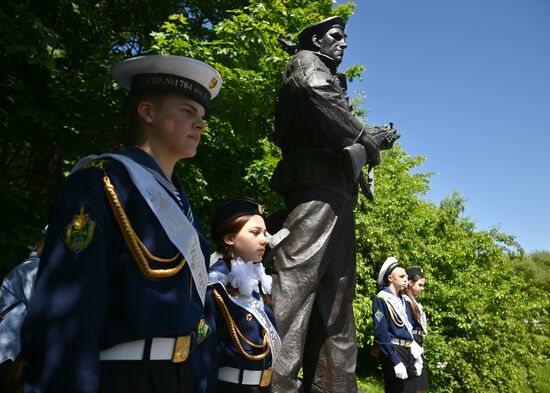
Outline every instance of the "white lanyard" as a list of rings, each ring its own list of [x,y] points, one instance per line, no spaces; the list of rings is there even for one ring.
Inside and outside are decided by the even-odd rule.
[[[401,320],[404,322],[407,329],[412,336],[412,326],[408,319],[406,312],[406,307],[403,299],[386,291],[383,290],[379,292],[377,296],[386,300],[395,311]]]

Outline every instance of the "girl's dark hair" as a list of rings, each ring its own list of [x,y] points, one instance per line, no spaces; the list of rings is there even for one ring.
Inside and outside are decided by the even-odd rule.
[[[244,215],[233,219],[226,223],[222,228],[220,232],[220,236],[217,244],[216,245],[218,251],[223,254],[222,258],[226,264],[229,270],[231,270],[231,260],[233,256],[233,247],[225,242],[224,238],[228,235],[236,235],[243,227],[254,215]]]
[[[408,284],[405,290],[405,294],[408,298],[409,297],[412,310],[414,319],[420,324],[421,322],[421,315],[420,310],[417,304],[414,300],[414,297],[411,290]],[[416,279],[416,280],[412,278],[409,278],[410,281],[414,281],[415,282],[422,278],[424,278],[417,275],[415,275]]]
[[[410,281],[414,281],[415,282],[423,278],[425,278],[423,274],[416,274],[412,276],[408,276],[408,278]]]

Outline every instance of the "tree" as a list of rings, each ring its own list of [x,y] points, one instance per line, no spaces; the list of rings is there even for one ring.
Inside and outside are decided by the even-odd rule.
[[[534,285],[538,287],[544,288],[547,292],[550,291],[550,251],[537,251],[527,255],[517,258],[512,261],[517,272],[523,274]]]

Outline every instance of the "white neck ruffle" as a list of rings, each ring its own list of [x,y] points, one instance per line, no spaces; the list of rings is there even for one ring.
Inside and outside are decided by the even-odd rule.
[[[264,266],[261,262],[244,262],[240,257],[236,260],[231,260],[231,270],[228,275],[231,284],[234,288],[238,289],[240,294],[250,296],[254,291],[260,293],[259,284],[261,284],[262,291],[270,295],[272,286],[272,277],[266,274]]]

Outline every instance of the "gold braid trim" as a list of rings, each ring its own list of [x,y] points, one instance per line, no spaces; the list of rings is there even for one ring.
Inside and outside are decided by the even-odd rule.
[[[239,337],[253,348],[262,349],[266,348],[267,342],[266,343],[267,337],[267,332],[264,332],[263,344],[256,344],[246,338],[243,333],[239,330],[237,325],[235,325],[235,328],[237,333]]]
[[[391,318],[394,324],[398,327],[403,327],[404,325],[404,321],[401,320],[389,302],[385,299],[383,299],[386,304],[388,310]]]
[[[141,250],[143,250],[148,258],[152,260],[157,262],[164,263],[174,262],[181,254],[178,250],[177,254],[174,257],[170,258],[163,258],[157,257],[150,253],[150,252],[142,241],[136,235],[136,239],[139,245]]]
[[[110,181],[108,176],[104,175],[103,180],[105,192],[108,200],[125,242],[133,258],[142,274],[150,278],[165,278],[170,277],[176,274],[182,269],[186,262],[183,256],[177,266],[167,269],[151,269],[147,260],[144,255],[144,252],[151,259],[157,262],[171,262],[181,255],[179,251],[174,258],[166,259],[160,258],[153,256],[139,238],[133,229],[123,208],[119,200],[114,187]]]
[[[262,345],[254,344],[247,340],[237,326],[232,318],[226,305],[222,297],[215,288],[213,290],[215,299],[221,310],[224,318],[228,326],[231,338],[236,347],[239,351],[247,360],[256,361],[263,360],[267,356],[270,351],[267,332],[264,333],[263,343]],[[251,355],[246,352],[239,340],[239,336],[250,345],[256,348],[265,348],[263,353],[256,355]]]

